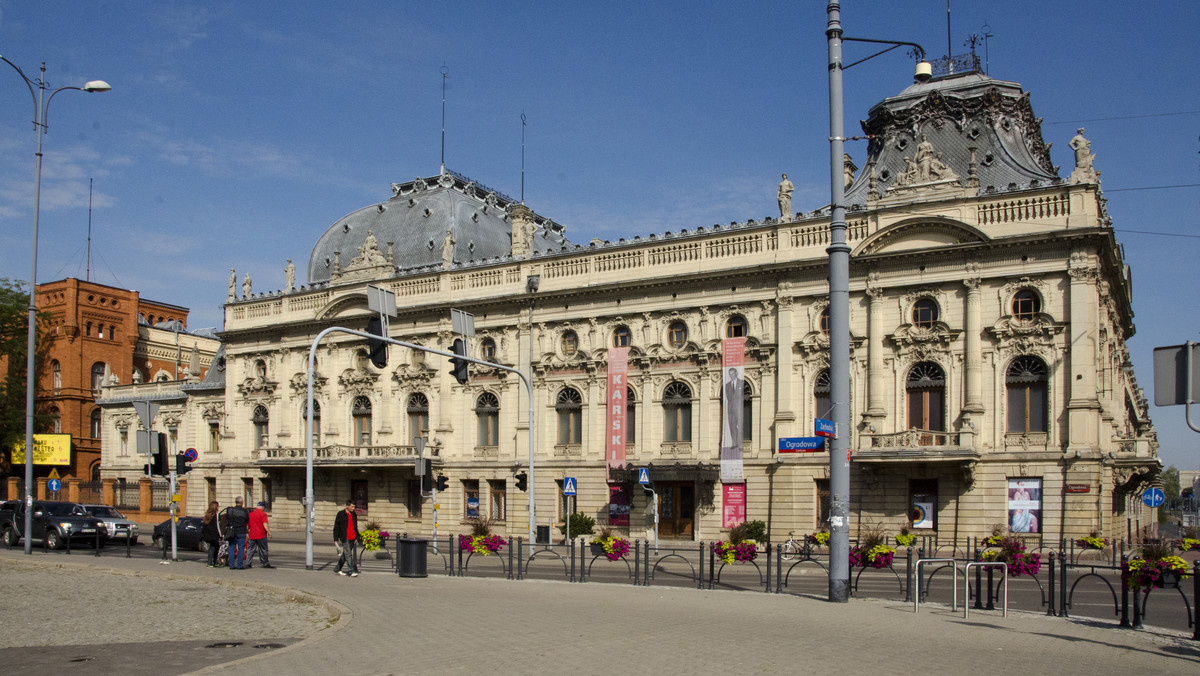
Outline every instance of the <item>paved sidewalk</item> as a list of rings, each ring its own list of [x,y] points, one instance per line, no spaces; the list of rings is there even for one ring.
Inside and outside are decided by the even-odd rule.
[[[1108,673],[1128,669],[1165,674],[1193,674],[1200,665],[1200,645],[1180,633],[1131,631],[1090,623],[1023,613],[978,612],[966,621],[945,607],[923,606],[919,615],[906,603],[857,600],[842,604],[784,595],[603,584],[432,577],[410,580],[380,572],[349,579],[329,572],[286,568],[235,573],[188,562],[161,565],[146,559],[75,557],[62,569],[86,578],[92,569],[134,571],[144,576],[177,576],[192,580],[289,590],[322,599],[342,612],[339,622],[291,645],[193,672],[208,674],[423,674],[534,673],[611,674],[614,669],[676,674],[789,670],[824,673],[878,669],[943,674],[973,672],[983,667],[1069,673]],[[85,597],[70,612],[109,622],[116,612],[162,612],[146,605],[120,611],[87,603],[86,585],[75,584]],[[0,550],[0,570],[12,558],[31,560],[18,551]],[[270,608],[259,609],[269,619]]]

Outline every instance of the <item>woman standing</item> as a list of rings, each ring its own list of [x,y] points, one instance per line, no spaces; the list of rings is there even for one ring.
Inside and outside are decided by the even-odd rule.
[[[217,567],[219,551],[222,538],[218,517],[219,505],[217,501],[212,501],[203,518],[202,538],[208,545],[208,567]]]

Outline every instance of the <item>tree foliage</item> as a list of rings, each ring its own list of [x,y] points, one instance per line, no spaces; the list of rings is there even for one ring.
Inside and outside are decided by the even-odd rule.
[[[25,431],[25,420],[27,323],[29,298],[24,282],[0,277],[0,475],[8,473],[11,449],[18,440],[23,440]]]
[[[1180,475],[1179,471],[1175,466],[1170,465],[1161,473],[1162,489],[1165,495],[1165,503],[1158,508],[1159,522],[1161,523],[1169,520],[1167,509],[1167,505],[1177,500],[1180,496],[1181,488]]]

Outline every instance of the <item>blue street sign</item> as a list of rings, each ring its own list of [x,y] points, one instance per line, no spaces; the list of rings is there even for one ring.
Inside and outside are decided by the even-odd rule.
[[[639,471],[638,480],[639,484],[645,485],[650,483],[648,468],[640,468]]]
[[[575,477],[565,477],[563,481],[563,496],[575,496],[577,492],[577,485]]]
[[[820,451],[824,450],[825,437],[792,437],[790,438],[780,438],[778,444],[778,452],[783,453],[808,452]]]
[[[1148,489],[1143,493],[1142,500],[1147,507],[1157,507],[1161,505],[1165,502],[1165,493],[1161,488],[1153,487]]]
[[[195,462],[198,458],[198,453],[195,448],[189,448],[184,453],[185,457],[188,462]]]
[[[60,490],[61,486],[60,480],[56,479],[49,479],[47,482],[47,490],[49,491],[56,492]]]
[[[829,420],[819,418],[815,418],[815,433],[817,436],[833,438],[836,437],[836,427],[835,423]]]

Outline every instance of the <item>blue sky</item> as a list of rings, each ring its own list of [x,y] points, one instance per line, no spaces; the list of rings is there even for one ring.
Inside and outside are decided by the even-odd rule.
[[[91,279],[191,308],[191,327],[220,326],[229,268],[251,273],[256,291],[282,288],[285,258],[304,270],[312,244],[329,225],[352,210],[390,197],[389,184],[437,173],[441,154],[441,67],[447,68],[446,166],[516,198],[521,192],[521,112],[526,113],[525,199],[533,209],[566,225],[571,240],[612,239],[774,215],[777,177],[785,170],[796,185],[793,205],[807,212],[828,202],[828,85],[824,2],[326,2],[85,2],[0,0],[0,52],[34,78],[43,59],[53,88],[103,78],[115,87],[109,94],[60,93],[51,103],[43,175],[38,279],[85,278],[89,178],[94,179]],[[1195,84],[1200,4],[1188,2],[953,0],[950,33],[955,54],[969,34],[991,27],[986,56],[991,76],[1023,84],[1064,177],[1074,164],[1067,143],[1078,126],[1086,126],[1118,237],[1133,272],[1137,334],[1130,343],[1140,383],[1152,400],[1151,349],[1200,339],[1200,301],[1194,289],[1200,250],[1200,89]],[[29,278],[33,166],[32,102],[15,71],[0,63],[0,277]],[[846,35],[920,42],[934,58],[948,51],[944,0],[844,0],[841,11]],[[846,128],[851,131],[877,101],[911,82],[912,62],[898,50],[846,71]],[[1152,409],[1165,463],[1200,468],[1200,436],[1186,428],[1182,407]],[[871,53],[867,45],[846,45],[847,62]],[[860,141],[847,146],[860,165],[866,149]]]

